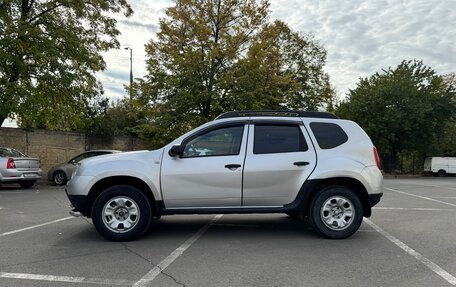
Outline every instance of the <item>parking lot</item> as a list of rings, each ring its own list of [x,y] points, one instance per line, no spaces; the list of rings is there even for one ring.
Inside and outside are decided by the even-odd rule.
[[[384,196],[369,220],[365,220],[358,232],[347,240],[329,240],[318,237],[307,224],[293,220],[282,214],[262,215],[194,215],[163,217],[153,225],[146,235],[134,242],[118,243],[106,241],[98,234],[89,221],[83,218],[73,218],[68,215],[68,203],[63,188],[41,184],[29,190],[22,190],[12,186],[4,186],[0,191],[0,286],[251,286],[456,286],[456,178],[423,178],[385,178]]]

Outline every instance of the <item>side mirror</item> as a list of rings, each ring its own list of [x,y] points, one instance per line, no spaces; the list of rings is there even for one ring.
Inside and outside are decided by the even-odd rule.
[[[174,145],[169,151],[168,153],[171,157],[182,156],[183,154],[184,148],[180,145]]]

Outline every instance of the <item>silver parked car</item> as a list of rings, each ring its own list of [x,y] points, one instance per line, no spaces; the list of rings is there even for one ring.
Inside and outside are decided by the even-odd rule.
[[[0,147],[0,185],[6,183],[19,183],[22,188],[28,188],[32,187],[41,176],[42,173],[40,160],[36,158],[32,158],[12,148]]]
[[[82,162],[65,190],[73,208],[71,215],[91,217],[95,228],[106,238],[116,241],[133,240],[142,235],[154,219],[164,215],[185,214],[283,213],[296,218],[307,218],[314,229],[322,236],[337,239],[349,237],[359,229],[364,217],[371,217],[371,207],[379,202],[383,192],[382,184],[383,180],[377,151],[369,137],[356,122],[340,119],[329,113],[297,111],[242,111],[226,113],[178,138],[162,148],[154,151],[138,151],[100,157]]]
[[[57,185],[65,185],[69,179],[70,180],[73,173],[76,169],[80,161],[87,158],[103,155],[122,152],[117,150],[91,150],[78,155],[67,162],[62,163],[54,166],[48,172],[48,179],[53,182]]]

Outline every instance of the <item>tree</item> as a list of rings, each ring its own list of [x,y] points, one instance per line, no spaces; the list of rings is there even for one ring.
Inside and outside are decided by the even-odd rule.
[[[454,116],[452,120],[446,121],[443,125],[442,132],[437,135],[432,146],[429,156],[456,156],[456,116]],[[448,93],[453,93],[453,103],[456,103],[456,96],[454,96],[456,93],[456,73],[452,73],[443,76],[444,83],[445,83]]]
[[[394,69],[390,68],[367,78],[361,78],[355,89],[349,91],[348,98],[338,106],[336,112],[339,116],[356,121],[370,136],[380,151],[385,170],[390,171],[396,167],[398,153],[418,151],[422,156],[431,151],[431,147],[438,137],[443,135],[446,124],[456,117],[455,87],[447,84],[443,77],[436,74],[434,70],[424,65],[422,61],[403,61]]]
[[[144,131],[151,135],[157,134],[160,139],[159,145],[192,128],[213,118],[224,111],[239,109],[318,109],[323,107],[333,95],[328,76],[323,70],[327,53],[313,37],[293,31],[282,21],[268,22],[269,5],[268,1],[244,0],[175,0],[175,5],[166,10],[167,17],[160,20],[160,29],[156,39],[152,39],[146,46],[147,60],[147,75],[140,81],[136,91],[138,100],[144,103],[150,112],[148,126],[142,125]]]
[[[53,129],[73,129],[81,126],[82,115],[86,99],[102,94],[102,86],[95,79],[94,72],[104,70],[106,66],[100,52],[119,47],[116,37],[119,33],[116,27],[116,21],[113,17],[113,13],[122,13],[127,16],[132,15],[132,10],[125,0],[106,1],[102,0],[78,1],[72,0],[2,0],[0,4],[0,126],[7,117],[17,116],[22,126],[33,127],[38,125]]]

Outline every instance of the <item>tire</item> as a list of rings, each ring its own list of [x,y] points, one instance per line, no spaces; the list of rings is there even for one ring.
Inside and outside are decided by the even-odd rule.
[[[67,183],[67,178],[66,174],[62,171],[59,170],[59,171],[54,172],[53,176],[53,180],[54,184],[59,186],[64,185]]]
[[[354,234],[358,229],[362,222],[363,216],[363,207],[361,202],[355,192],[347,187],[341,186],[329,186],[318,193],[311,202],[308,217],[311,225],[318,234],[324,237],[332,239],[344,239]]]
[[[31,188],[31,187],[37,182],[33,180],[34,181],[23,181],[19,182],[20,186],[25,189]]]
[[[439,177],[445,177],[446,175],[446,171],[444,170],[439,170],[437,174],[438,174]]]
[[[150,203],[147,197],[138,189],[134,187],[126,185],[116,185],[105,190],[97,197],[92,208],[92,220],[95,227],[100,234],[107,239],[113,241],[129,241],[134,240],[141,236],[148,228],[152,220],[153,211]]]

